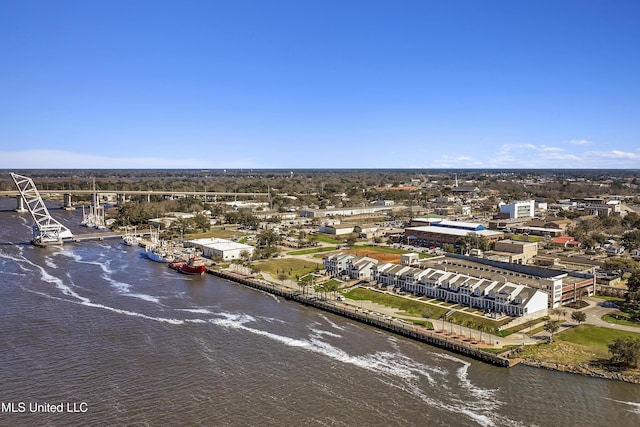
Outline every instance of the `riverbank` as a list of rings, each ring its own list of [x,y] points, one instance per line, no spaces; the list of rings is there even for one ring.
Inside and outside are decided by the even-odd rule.
[[[554,351],[549,351],[544,360],[524,356],[519,354],[518,348],[514,348],[502,354],[491,353],[484,350],[471,340],[446,331],[433,331],[402,320],[335,301],[320,298],[316,295],[307,294],[297,289],[290,288],[285,285],[258,279],[251,275],[237,272],[209,269],[208,272],[222,278],[273,294],[309,306],[326,311],[400,335],[490,364],[503,367],[510,367],[520,363],[528,366],[598,378],[640,384],[640,374],[610,371],[605,370],[584,361],[576,363],[562,363],[560,358],[553,358]],[[567,355],[568,349],[564,348],[556,350],[563,355]],[[545,348],[550,349],[550,345],[544,344]]]
[[[594,347],[574,343],[570,341],[572,335],[582,334],[584,336],[586,332],[579,332],[572,329],[566,331],[563,337],[562,333],[554,335],[554,342],[515,348],[511,351],[508,357],[520,359],[522,364],[529,366],[599,378],[640,384],[640,369],[629,369],[621,371],[609,366],[607,350],[599,349]],[[588,326],[582,324],[582,328]]]
[[[475,345],[470,340],[465,342],[464,337],[442,331],[432,331],[413,324],[376,313],[360,310],[356,307],[321,298],[281,285],[258,279],[250,275],[246,275],[236,272],[207,269],[209,273],[228,280],[285,298],[309,306],[363,323],[409,338],[487,363],[501,367],[509,367],[518,362],[483,350]]]
[[[636,384],[640,384],[640,376],[627,374],[618,372],[607,371],[596,369],[586,364],[570,365],[561,364],[549,362],[545,362],[529,359],[522,359],[521,362],[523,365],[550,370],[575,374],[597,378],[611,380],[621,381]]]

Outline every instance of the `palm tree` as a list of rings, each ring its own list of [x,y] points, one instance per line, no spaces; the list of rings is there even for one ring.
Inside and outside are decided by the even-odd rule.
[[[564,320],[566,320],[566,318],[567,310],[562,308],[560,308],[559,310],[558,308],[558,313],[563,316]]]
[[[467,327],[469,331],[469,337],[472,341],[473,339],[472,331],[472,327],[474,327],[475,326],[473,321],[472,320],[468,320],[467,323]]]

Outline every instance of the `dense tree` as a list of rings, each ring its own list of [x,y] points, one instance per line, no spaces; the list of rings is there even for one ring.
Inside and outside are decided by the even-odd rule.
[[[640,360],[640,338],[624,337],[626,338],[616,338],[613,343],[607,345],[612,356],[611,361],[624,367],[634,368],[637,367]]]
[[[226,222],[232,224],[238,224],[245,227],[253,228],[257,228],[259,225],[259,219],[252,214],[249,210],[240,210],[236,211],[225,212],[224,217]]]
[[[356,237],[355,233],[352,233],[346,240],[346,242],[348,246],[352,246],[355,245],[356,241],[357,241],[357,237]]]
[[[614,271],[623,272],[634,269],[638,266],[637,262],[630,258],[617,257],[613,257],[608,259],[604,262],[604,266],[607,270]]]
[[[580,324],[584,322],[585,322],[587,317],[585,313],[581,311],[574,311],[571,316],[572,319]]]
[[[443,244],[442,248],[445,252],[450,253],[454,253],[455,251],[455,246],[449,243],[444,243],[446,244]]]
[[[468,252],[472,249],[479,249],[484,251],[488,249],[489,245],[487,239],[480,235],[472,232],[465,236],[461,237],[456,240],[456,244],[460,249],[463,254]]]
[[[149,219],[156,217],[161,216],[160,208],[157,205],[148,203],[128,202],[119,207],[116,216],[116,226],[123,226],[134,225],[132,226],[144,225],[148,223]]]
[[[194,216],[193,220],[193,224],[196,228],[205,232],[210,230],[211,224],[208,217],[200,213],[199,213]]]
[[[622,241],[625,246],[630,249],[636,249],[640,248],[640,230],[635,230],[625,233],[622,237]]]
[[[214,204],[210,206],[211,216],[214,217],[222,216],[226,211],[226,206],[218,203],[219,204]]]
[[[631,274],[628,279],[627,284],[627,285],[629,292],[638,292],[640,289],[640,267],[636,266],[636,267],[632,269]]]
[[[629,212],[622,220],[622,224],[627,227],[631,229],[636,228],[640,228],[640,215],[639,215],[635,212]]]
[[[179,218],[173,221],[169,227],[169,231],[173,234],[184,238],[184,234],[194,230],[194,223],[193,218]]]
[[[203,209],[202,201],[196,198],[192,197],[187,197],[178,199],[178,211],[183,212],[195,212],[202,211]]]
[[[272,230],[265,230],[257,235],[257,240],[258,246],[263,247],[268,247],[272,248],[281,242],[281,237],[276,233]]]

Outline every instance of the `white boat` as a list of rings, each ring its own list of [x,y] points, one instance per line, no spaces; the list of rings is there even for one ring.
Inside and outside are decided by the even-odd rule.
[[[173,259],[173,257],[167,252],[155,250],[151,248],[146,248],[145,253],[145,254],[150,260],[161,263],[166,263]]]
[[[128,246],[135,246],[139,245],[139,244],[142,239],[140,236],[137,236],[136,228],[134,226],[134,232],[130,233],[128,229],[122,237],[123,241],[124,244]]]

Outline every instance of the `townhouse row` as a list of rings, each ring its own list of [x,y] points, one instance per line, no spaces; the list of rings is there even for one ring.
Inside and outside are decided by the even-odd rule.
[[[389,263],[379,264],[375,259],[345,254],[323,257],[323,264],[328,274],[347,276],[353,279],[366,279],[375,281],[378,285],[404,291],[474,308],[481,311],[490,312],[512,316],[529,316],[533,317],[545,315],[548,307],[549,295],[545,292],[525,285],[480,278],[433,268],[422,269],[409,266]]]

